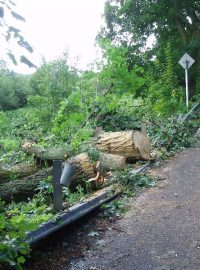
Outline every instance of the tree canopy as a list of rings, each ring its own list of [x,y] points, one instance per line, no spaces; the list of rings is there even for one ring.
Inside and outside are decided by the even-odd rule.
[[[111,40],[116,44],[120,44],[128,48],[129,54],[128,60],[131,64],[131,59],[134,54],[141,54],[148,45],[150,40],[154,38],[154,44],[150,50],[148,57],[150,59],[155,56],[162,61],[164,49],[166,48],[166,44],[170,44],[172,49],[175,63],[179,60],[183,53],[188,52],[195,60],[195,65],[191,77],[191,82],[193,90],[196,88],[200,58],[199,46],[200,40],[200,2],[192,0],[171,0],[167,1],[163,0],[107,0],[105,7],[105,13],[106,27],[103,28],[100,35]],[[178,66],[177,70],[181,70]]]
[[[15,40],[18,46],[24,48],[27,52],[31,53],[33,52],[33,48],[32,47],[24,37],[21,31],[17,26],[16,28],[16,21],[18,21],[25,22],[25,18],[18,13],[16,11],[16,5],[13,1],[9,0],[4,0],[0,1],[0,32],[1,36],[7,44],[8,45],[11,40]],[[7,46],[9,48],[6,48],[7,53],[6,53],[8,57],[12,62],[15,66],[19,62],[23,63],[27,65],[31,68],[36,67],[28,58],[28,57],[22,54],[17,57],[16,56],[12,49]],[[15,23],[11,23],[9,19],[9,17],[13,18],[15,19]]]

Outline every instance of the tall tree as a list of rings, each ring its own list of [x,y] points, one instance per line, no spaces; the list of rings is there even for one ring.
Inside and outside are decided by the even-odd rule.
[[[101,35],[110,39],[115,42],[123,44],[131,51],[139,51],[143,50],[151,38],[155,39],[154,45],[149,56],[155,55],[161,59],[165,45],[170,43],[171,47],[174,52],[174,62],[176,63],[186,50],[196,61],[191,73],[192,95],[193,95],[195,89],[198,76],[198,71],[200,64],[200,54],[199,50],[200,36],[200,1],[190,0],[111,0],[107,0],[105,7],[105,13],[106,27],[102,30]],[[129,62],[131,59],[129,56]]]

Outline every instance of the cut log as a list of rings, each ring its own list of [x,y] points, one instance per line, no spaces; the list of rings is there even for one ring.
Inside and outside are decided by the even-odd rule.
[[[82,185],[83,187],[87,184],[85,183],[94,182],[95,185],[92,187],[96,187],[99,186],[103,183],[106,172],[118,169],[123,169],[125,166],[126,157],[120,156],[104,153],[100,153],[100,161],[93,163],[91,162],[87,153],[83,153],[79,155],[78,155],[67,160],[67,163],[71,164],[75,169],[72,179],[70,187],[73,191],[77,185]]]
[[[110,171],[122,169],[125,167],[126,159],[124,156],[122,156],[110,154],[100,152],[99,154],[100,156],[100,170],[105,171]]]
[[[0,185],[0,198],[5,201],[7,202],[11,202],[11,200],[20,201],[22,201],[28,198],[28,197],[32,197],[36,192],[36,190],[35,190],[38,186],[41,180],[45,179],[48,176],[52,175],[52,168],[47,168],[49,169],[43,169],[36,173],[31,176],[28,176],[20,180],[14,180]]]
[[[104,133],[100,135],[95,145],[96,145],[97,149],[100,151],[116,155],[120,155],[125,157],[130,158],[130,157],[136,160],[142,159],[147,160],[151,159],[150,158],[150,142],[148,138],[142,133],[139,131],[123,131],[119,132],[116,132]]]
[[[17,179],[18,178],[22,178],[31,175],[40,170],[40,168],[34,164],[24,163],[19,163],[21,164],[17,164],[10,167],[6,167],[2,166],[0,168],[0,184],[7,182],[8,182],[11,180]]]
[[[61,146],[45,148],[38,145],[34,142],[26,140],[22,144],[22,149],[30,155],[34,155],[34,156],[39,158],[42,160],[52,160],[56,159],[65,160],[71,156],[72,155],[72,151],[70,150],[68,146]]]
[[[107,171],[123,168],[125,165],[125,157],[102,153],[100,153],[100,161],[95,163],[91,162],[87,153],[82,153],[67,160],[67,163],[71,164],[75,169],[70,187],[71,191],[75,191],[77,186],[80,185],[85,188],[88,182],[94,182],[94,185],[91,186],[91,188],[95,188],[101,186],[103,183],[106,170]],[[41,181],[47,177],[52,175],[52,168],[43,169],[34,174],[33,175],[34,170],[38,170],[37,166],[30,164],[20,164],[12,167],[15,168],[15,172],[22,177],[22,175],[33,174],[30,176],[28,176],[21,179],[15,179],[5,183],[1,182],[0,187],[0,198],[8,203],[12,200],[18,201],[22,201],[32,196],[36,193],[36,189]],[[8,170],[6,170],[10,173],[14,171]]]
[[[67,163],[71,164],[74,168],[75,170],[73,175],[72,180],[70,187],[70,188],[74,190],[78,185],[83,185],[85,186],[87,180],[96,176],[94,170],[93,165],[90,160],[87,154],[88,153],[82,153],[67,160]]]
[[[138,131],[134,131],[133,133],[133,137],[134,147],[139,150],[141,158],[145,160],[150,160],[151,156],[150,155],[150,150],[151,146],[150,141],[147,136],[143,134],[144,133]]]

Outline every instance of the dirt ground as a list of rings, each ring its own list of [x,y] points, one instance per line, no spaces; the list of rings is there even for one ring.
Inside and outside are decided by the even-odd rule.
[[[25,270],[49,270],[53,269],[60,270],[157,270],[200,270],[200,206],[200,148],[190,148],[174,156],[159,168],[152,170],[152,174],[159,176],[160,180],[155,188],[147,189],[142,192],[135,198],[131,198],[129,203],[130,207],[128,212],[121,219],[105,218],[100,216],[98,211],[76,223],[70,227],[66,228],[43,244],[43,248],[39,251],[34,253],[33,259],[26,265]],[[98,236],[92,237],[87,235],[93,231],[97,232]]]

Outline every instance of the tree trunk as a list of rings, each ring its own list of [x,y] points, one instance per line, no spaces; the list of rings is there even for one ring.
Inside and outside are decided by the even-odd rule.
[[[145,135],[138,131],[123,131],[121,132],[116,132],[104,133],[100,135],[98,140],[95,144],[98,150],[104,152],[116,155],[120,155],[125,157],[130,158],[130,157],[136,160],[142,159],[147,160],[151,159],[150,158],[150,141]]]
[[[123,156],[116,155],[104,153],[100,153],[100,170],[102,170],[102,174],[105,171],[111,171],[115,170],[124,169],[126,161],[126,158]]]
[[[22,142],[22,149],[28,153],[28,154],[33,155],[42,160],[52,160],[56,159],[65,160],[71,156],[72,155],[72,151],[70,150],[68,146],[64,146],[52,147],[46,148],[46,149],[38,145],[31,141],[27,141],[29,140]]]
[[[35,190],[38,186],[41,180],[45,179],[47,176],[52,175],[52,168],[47,168],[49,169],[44,169],[39,171],[31,176],[28,176],[20,180],[13,180],[9,182],[0,185],[0,198],[3,200],[7,202],[11,202],[13,200],[18,201],[22,201],[28,198],[28,197],[32,197],[36,192]]]
[[[88,180],[96,177],[98,182],[100,178],[102,182],[105,175],[105,172],[118,169],[124,169],[125,165],[126,158],[122,156],[112,155],[113,154],[100,153],[100,162],[95,163],[91,162],[87,153],[82,153],[67,160],[67,163],[71,164],[75,169],[73,174],[72,179],[70,186],[70,190],[75,191],[77,186],[80,185],[85,188]],[[0,198],[6,202],[10,202],[13,200],[18,201],[22,201],[28,198],[33,196],[37,191],[35,190],[38,186],[41,180],[45,179],[48,176],[52,176],[52,167],[47,169],[43,169],[34,174],[33,175],[34,170],[38,170],[38,167],[31,164],[24,164],[26,165],[19,164],[11,168],[15,167],[15,173],[17,170],[18,176],[23,176],[31,173],[32,175],[19,179],[12,180],[8,182],[1,182],[0,187]],[[96,188],[96,185],[92,185],[92,187]],[[6,171],[10,173],[14,171]]]
[[[21,178],[31,175],[35,173],[39,170],[39,167],[33,164],[25,163],[20,163],[7,168],[2,166],[0,168],[0,184],[7,182],[8,182],[11,180],[15,181],[14,180],[14,179]]]
[[[67,160],[67,163],[71,164],[74,168],[75,169],[74,173],[72,177],[72,181],[70,185],[70,187],[73,191],[79,185],[83,185],[85,186],[87,180],[91,178],[95,177],[95,172],[92,164],[87,154],[88,153],[82,153]]]

